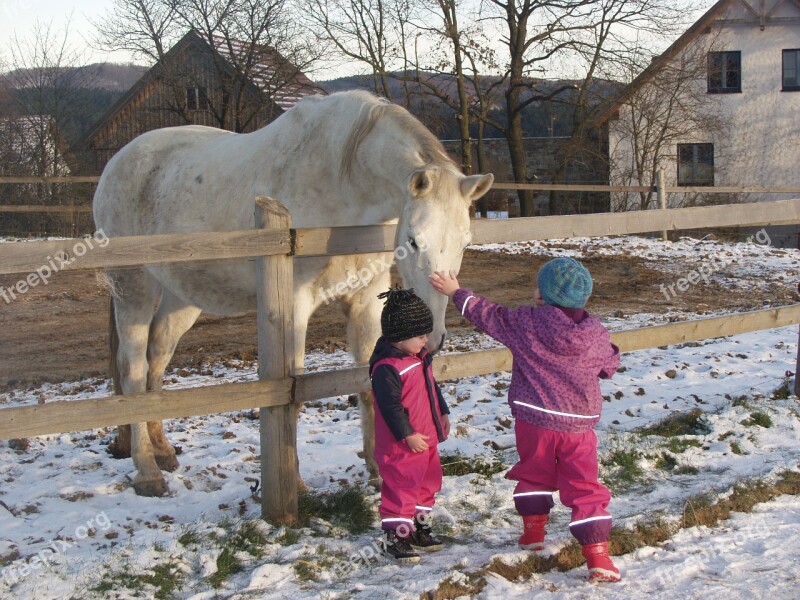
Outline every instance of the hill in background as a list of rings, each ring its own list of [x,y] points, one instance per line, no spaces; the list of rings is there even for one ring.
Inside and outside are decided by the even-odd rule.
[[[69,145],[77,142],[120,96],[129,89],[149,68],[140,65],[108,63],[97,63],[74,69],[66,70],[62,76],[70,80],[64,84],[70,87],[79,86],[70,116],[61,120],[60,127]],[[534,101],[523,115],[524,135],[530,137],[549,137],[570,136],[572,128],[572,104],[579,82],[564,80],[536,80],[536,93],[546,95],[561,87],[576,86],[573,90],[565,90],[553,101]],[[411,112],[417,116],[441,139],[457,139],[459,135],[457,114],[441,100],[425,93],[425,86],[418,82],[389,78],[389,85],[391,98],[397,102],[409,97]],[[25,83],[36,79],[31,72],[17,70],[0,75],[0,116],[26,114],[37,112],[33,107],[45,105],[41,97],[47,90],[27,88]],[[330,93],[351,89],[375,90],[375,82],[370,75],[356,75],[318,82],[321,88]],[[443,74],[421,73],[420,77],[435,85],[437,89],[453,98],[457,95],[455,77]],[[613,82],[600,81],[592,84],[592,96],[595,102],[599,102],[617,91],[621,85]],[[504,98],[499,92],[489,115],[498,123],[506,122]],[[487,125],[483,134],[485,138],[504,137],[500,131]],[[483,81],[485,89],[499,82],[498,77],[484,77]],[[478,123],[471,123],[471,135],[478,138]]]

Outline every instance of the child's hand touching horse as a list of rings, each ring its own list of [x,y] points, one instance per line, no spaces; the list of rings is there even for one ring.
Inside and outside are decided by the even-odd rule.
[[[458,280],[451,272],[446,273],[438,271],[430,275],[428,279],[434,289],[452,299],[453,295],[460,287]]]

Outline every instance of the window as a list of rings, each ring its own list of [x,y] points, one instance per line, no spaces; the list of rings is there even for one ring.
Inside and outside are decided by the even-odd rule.
[[[800,49],[793,49],[791,50],[783,50],[783,58],[782,79],[783,85],[782,89],[785,91],[800,91]]]
[[[708,56],[708,93],[736,93],[741,92],[741,52],[737,51],[727,51],[723,52],[710,52]]]
[[[714,186],[714,153],[713,144],[706,143],[698,144],[678,144],[678,186]]]
[[[205,87],[188,87],[187,90],[186,105],[188,110],[208,110],[209,107],[207,95]]]

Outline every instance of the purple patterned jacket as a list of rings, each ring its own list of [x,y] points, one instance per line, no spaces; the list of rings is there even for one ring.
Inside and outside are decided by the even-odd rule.
[[[539,307],[525,306],[512,310],[474,294],[471,290],[460,289],[452,296],[457,309],[477,327],[508,347],[513,356],[512,378],[508,398],[512,414],[515,418],[537,426],[561,432],[580,433],[593,429],[600,417],[602,401],[598,378],[610,378],[615,372],[620,362],[619,348],[611,343],[609,333],[598,318],[591,316],[582,309],[564,309],[548,305]]]

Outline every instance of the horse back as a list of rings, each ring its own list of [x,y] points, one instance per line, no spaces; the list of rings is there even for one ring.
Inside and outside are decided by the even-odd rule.
[[[213,150],[226,138],[236,138],[237,134],[210,127],[189,125],[154,130],[143,134],[131,141],[112,157],[102,172],[93,201],[93,209],[96,226],[110,236],[139,235],[193,230],[182,226],[175,216],[187,212],[190,207],[179,210],[179,205],[203,186],[208,174],[208,160],[203,157],[219,154]]]

